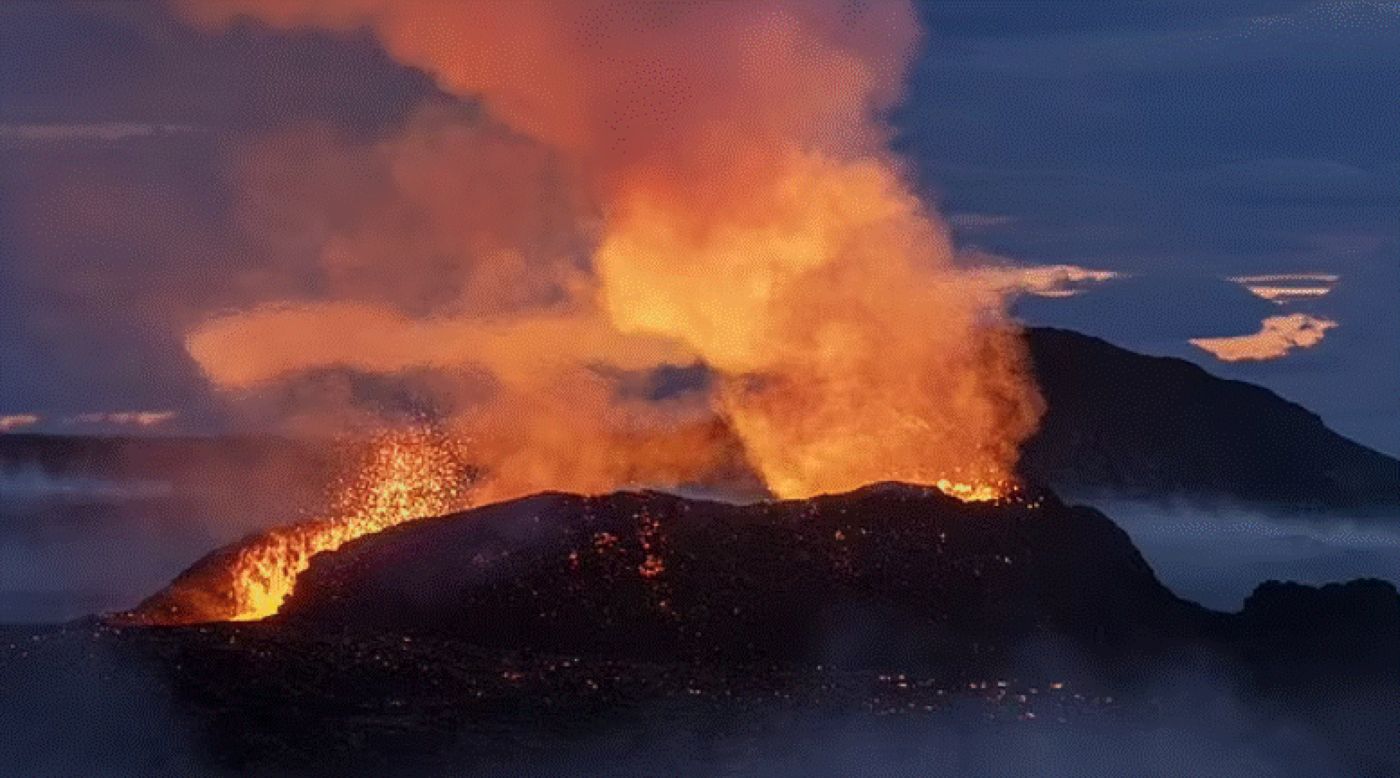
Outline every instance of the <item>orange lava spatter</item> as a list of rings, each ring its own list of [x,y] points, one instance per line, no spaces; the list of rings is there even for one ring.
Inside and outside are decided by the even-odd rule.
[[[233,563],[232,621],[258,620],[276,613],[293,590],[297,576],[309,566],[312,556],[323,551],[332,551],[350,541],[412,520],[446,514],[467,507],[469,471],[454,440],[424,427],[383,433],[374,440],[354,474],[336,486],[330,516],[272,530],[240,549]]]

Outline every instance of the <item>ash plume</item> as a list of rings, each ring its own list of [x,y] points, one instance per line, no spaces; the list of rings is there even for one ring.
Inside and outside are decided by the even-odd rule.
[[[315,279],[307,291],[209,317],[186,334],[187,347],[213,384],[248,397],[326,371],[451,377],[434,384],[449,429],[471,441],[489,472],[484,490],[498,498],[546,488],[597,492],[629,484],[672,485],[704,480],[739,457],[780,497],[806,496],[888,479],[963,484],[991,490],[1011,477],[1020,443],[1034,431],[1041,408],[1018,337],[1003,310],[1004,286],[959,266],[947,227],[911,189],[881,116],[900,100],[901,84],[920,37],[914,10],[905,2],[448,4],[379,0],[233,1],[182,5],[186,19],[211,29],[247,22],[373,36],[397,61],[428,73],[442,90],[481,110],[426,109],[389,139],[356,143],[310,127],[250,152],[243,177],[243,222],[274,252]],[[661,401],[621,392],[617,376],[700,365],[711,380]]]

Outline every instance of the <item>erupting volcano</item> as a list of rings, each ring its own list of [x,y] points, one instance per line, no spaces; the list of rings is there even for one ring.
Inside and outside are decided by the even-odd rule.
[[[279,408],[279,423],[340,431],[348,423],[394,429],[397,423],[366,385],[413,399],[448,439],[470,440],[477,503],[554,490],[599,494],[623,488],[728,488],[741,472],[766,496],[804,498],[891,480],[929,484],[963,500],[996,501],[1013,493],[1019,446],[1033,433],[1042,410],[1018,328],[1005,315],[1006,284],[964,265],[942,220],[916,195],[884,125],[919,37],[913,9],[904,3],[474,4],[236,0],[183,6],[192,22],[214,29],[248,15],[277,27],[370,30],[390,56],[430,74],[444,92],[480,102],[482,116],[425,110],[391,136],[365,144],[308,129],[253,151],[237,179],[242,210],[257,242],[313,248],[315,282],[296,295],[247,300],[203,318],[185,334],[187,349],[211,382],[250,412]],[[391,433],[389,459],[371,461],[335,501],[329,517],[270,531],[229,552],[235,591],[219,606],[183,604],[178,619],[255,618],[274,613],[311,555],[404,521],[458,507],[463,466],[422,435]]]
[[[1341,124],[1393,118],[1364,106],[1380,80],[1351,66],[1392,50],[1393,3],[1305,3],[1252,13],[1205,2],[1124,12],[1118,4],[860,0],[163,0],[151,4],[41,3],[0,13],[0,342],[0,714],[0,775],[1143,775],[1177,773],[1400,776],[1400,562],[1400,460],[1345,438],[1345,424],[1382,438],[1395,408],[1381,409],[1383,290],[1396,241],[1379,216],[1389,157]],[[1253,156],[1240,131],[1274,132]],[[1298,404],[1355,382],[1314,412]],[[1227,112],[1202,115],[1212,89]]]

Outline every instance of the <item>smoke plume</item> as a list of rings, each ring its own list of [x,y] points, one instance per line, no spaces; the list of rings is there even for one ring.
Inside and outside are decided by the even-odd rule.
[[[651,3],[447,3],[377,0],[234,0],[185,6],[190,21],[214,31],[248,17],[278,28],[316,28],[349,35],[368,29],[391,56],[428,74],[475,110],[426,109],[391,138],[357,143],[311,127],[250,153],[243,179],[242,220],[269,252],[310,270],[305,293],[210,317],[186,335],[188,349],[214,384],[247,395],[330,371],[385,376],[450,375],[437,397],[449,425],[477,448],[497,497],[550,487],[594,492],[633,483],[672,485],[705,480],[740,458],[779,496],[806,496],[882,479],[995,485],[1011,477],[1019,445],[1035,428],[1041,402],[1027,375],[1021,344],[1003,312],[1003,287],[958,266],[947,228],[911,189],[881,116],[899,100],[902,80],[920,37],[914,10],[905,2]],[[685,366],[701,366],[709,380],[660,397],[626,391],[634,377]]]

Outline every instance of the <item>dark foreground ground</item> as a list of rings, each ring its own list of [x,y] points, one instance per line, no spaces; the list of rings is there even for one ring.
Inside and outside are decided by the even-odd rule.
[[[880,483],[845,494],[741,506],[642,491],[589,496],[549,493],[402,525],[316,556],[279,615],[259,624],[169,625],[195,602],[216,602],[228,592],[230,548],[212,552],[132,612],[61,626],[0,631],[0,775],[733,775],[1400,776],[1400,595],[1390,583],[1371,579],[1316,587],[1270,582],[1258,586],[1236,614],[1209,610],[1166,589],[1123,531],[1098,510],[1064,504],[1048,491],[1026,491],[1003,503],[965,504],[928,487]]]
[[[47,629],[6,629],[0,636],[0,773],[8,775],[186,775],[190,774],[461,775],[1393,775],[1400,771],[1395,736],[1400,733],[1396,690],[1364,679],[1332,679],[1326,689],[1259,684],[1230,661],[1202,652],[1180,652],[1110,668],[1086,666],[1072,651],[1048,642],[1018,652],[1015,669],[968,666],[942,673],[803,666],[626,661],[477,649],[460,641],[395,635],[330,637],[267,624],[124,629],[89,624]]]

